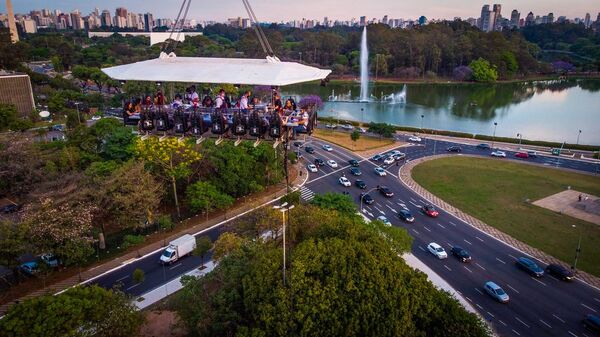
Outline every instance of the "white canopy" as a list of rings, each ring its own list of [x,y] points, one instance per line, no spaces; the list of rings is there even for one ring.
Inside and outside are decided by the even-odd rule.
[[[160,58],[107,68],[101,70],[111,78],[124,81],[129,80],[163,82],[210,83],[223,83],[247,85],[260,85],[281,86],[310,81],[323,79],[330,74],[331,70],[315,68],[294,62],[283,62],[275,58],[269,57],[261,59],[221,58],[187,57],[177,57],[172,53],[168,55],[161,53]]]

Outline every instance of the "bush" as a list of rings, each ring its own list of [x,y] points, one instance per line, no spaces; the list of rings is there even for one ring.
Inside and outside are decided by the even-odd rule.
[[[297,154],[294,152],[289,152],[288,155],[288,160],[292,163],[296,163],[298,158],[297,159]]]
[[[122,246],[123,249],[126,249],[132,246],[134,246],[142,243],[145,241],[145,237],[141,235],[125,235]]]
[[[142,269],[138,268],[136,268],[133,273],[132,276],[133,281],[137,284],[144,282],[145,278],[145,273]]]
[[[286,202],[289,204],[296,205],[300,203],[300,199],[301,195],[300,191],[295,191],[285,195],[285,196],[281,198],[281,203],[285,203]]]
[[[163,215],[158,218],[158,222],[159,226],[162,230],[167,230],[167,231],[171,230],[176,226],[169,215]]]

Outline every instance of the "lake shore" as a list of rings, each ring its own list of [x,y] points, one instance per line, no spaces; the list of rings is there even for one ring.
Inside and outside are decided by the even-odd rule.
[[[415,84],[466,84],[494,84],[492,83],[483,83],[471,81],[460,81],[450,78],[408,78],[387,77],[383,78],[379,78],[376,80],[372,78],[370,80],[371,83],[384,84],[402,84],[406,83]],[[537,81],[559,80],[566,79],[600,79],[600,72],[595,73],[577,74],[572,74],[564,76],[556,75],[540,75],[524,77],[507,80],[499,80],[493,83],[513,83]],[[330,83],[335,84],[340,84],[359,83],[360,81],[359,76],[344,75],[340,76],[330,76]]]

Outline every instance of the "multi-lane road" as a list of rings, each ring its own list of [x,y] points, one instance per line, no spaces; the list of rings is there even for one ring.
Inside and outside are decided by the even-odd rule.
[[[431,218],[419,213],[420,207],[428,202],[408,188],[397,178],[399,167],[394,164],[386,168],[387,176],[379,177],[373,169],[382,163],[362,158],[332,144],[332,151],[325,151],[321,146],[327,143],[312,138],[308,142],[317,151],[313,154],[306,153],[304,148],[299,149],[304,161],[312,163],[316,158],[335,160],[339,166],[335,169],[328,166],[319,167],[319,171],[311,174],[299,192],[305,201],[311,200],[315,193],[338,192],[348,192],[359,205],[359,194],[364,191],[355,186],[343,187],[337,180],[344,174],[353,184],[356,179],[364,180],[368,190],[379,185],[388,186],[394,193],[393,198],[387,198],[375,191],[370,192],[375,201],[372,205],[364,205],[363,213],[372,220],[383,214],[395,226],[405,227],[414,238],[413,253],[457,290],[501,336],[593,336],[581,326],[581,319],[588,313],[600,314],[600,291],[580,281],[566,283],[547,275],[540,279],[535,279],[515,267],[514,261],[525,254],[489,236],[441,209],[438,218]],[[120,283],[123,290],[135,296],[143,294],[197,267],[200,263],[199,257],[187,257],[170,266],[158,264],[160,252],[155,252],[91,281],[108,288]],[[405,160],[412,160],[433,154],[434,146],[437,153],[446,153],[446,147],[457,144],[425,138],[421,143],[399,148],[407,155]],[[425,249],[429,242],[436,242],[448,250],[454,245],[460,245],[471,253],[474,260],[466,265],[451,256],[444,260],[438,260]],[[596,164],[571,159],[542,156],[526,159],[546,166],[567,168],[587,172],[595,172],[598,168]],[[490,280],[497,282],[510,296],[510,302],[505,305],[497,302],[483,292],[483,284]],[[415,223],[405,225],[397,216],[397,210],[403,207],[409,209],[415,217]],[[130,277],[135,268],[144,269],[146,277],[143,283],[136,285]],[[360,161],[361,177],[350,175],[348,162],[351,158]],[[461,145],[463,153],[489,156],[489,151],[480,150],[473,146]],[[203,233],[215,240],[223,229],[220,225]],[[514,152],[506,151],[508,157],[514,158]]]

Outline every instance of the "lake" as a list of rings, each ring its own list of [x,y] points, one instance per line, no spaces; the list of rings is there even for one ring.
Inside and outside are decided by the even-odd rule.
[[[576,143],[580,129],[579,144],[600,144],[600,80],[587,79],[585,80],[561,80],[492,84],[406,84],[406,103],[394,104],[387,102],[333,102],[327,101],[333,90],[336,96],[351,96],[355,100],[359,95],[360,89],[358,83],[331,83],[324,87],[314,84],[297,85],[285,87],[281,96],[317,94],[326,102],[319,115],[365,122],[383,122],[398,125],[490,135],[494,133],[494,123],[497,123],[496,136],[515,137],[520,133],[524,139]],[[402,91],[403,84],[371,84],[371,95],[379,98],[383,96]]]

